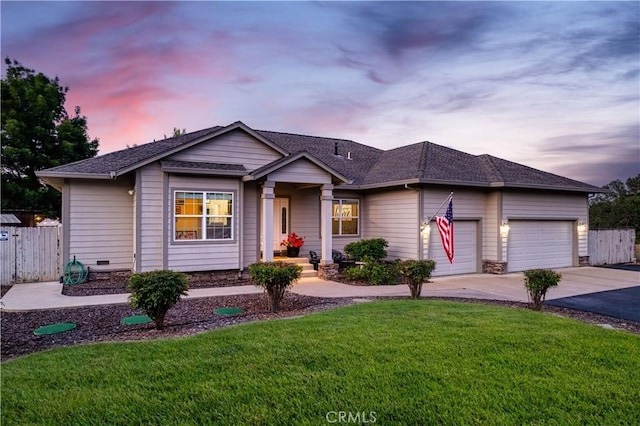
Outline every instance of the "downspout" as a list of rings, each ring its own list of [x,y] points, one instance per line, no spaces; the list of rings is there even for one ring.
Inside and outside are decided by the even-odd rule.
[[[238,201],[238,222],[239,224],[237,233],[239,252],[238,275],[238,279],[242,276],[244,261],[244,253],[243,232],[245,220],[244,215],[244,182],[240,180],[238,196],[239,200]]]

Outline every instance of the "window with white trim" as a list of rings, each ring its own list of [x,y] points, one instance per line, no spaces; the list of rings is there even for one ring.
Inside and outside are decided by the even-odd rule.
[[[181,191],[180,191],[174,191],[174,241],[191,240],[233,240],[234,236],[233,198],[234,194],[230,192]]]
[[[356,199],[334,199],[332,205],[332,234],[337,236],[348,235],[359,235],[359,206],[360,202]]]

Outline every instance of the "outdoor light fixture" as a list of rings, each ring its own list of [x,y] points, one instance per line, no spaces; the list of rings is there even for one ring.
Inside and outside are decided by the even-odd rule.
[[[133,189],[129,189],[128,192],[129,195],[133,196],[135,194],[135,190]]]
[[[509,233],[510,227],[508,223],[509,222],[503,221],[500,227],[500,231],[502,235],[506,235]]]
[[[422,234],[424,235],[428,235],[430,232],[430,228],[429,223],[425,222],[423,222],[420,228]]]
[[[583,221],[579,221],[577,227],[578,232],[582,233],[586,231],[586,225]]]

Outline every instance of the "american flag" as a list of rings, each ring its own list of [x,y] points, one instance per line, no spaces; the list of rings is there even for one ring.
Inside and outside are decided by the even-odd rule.
[[[442,242],[444,250],[450,262],[453,263],[454,257],[454,231],[453,214],[452,197],[450,200],[444,217],[436,216],[436,222]]]

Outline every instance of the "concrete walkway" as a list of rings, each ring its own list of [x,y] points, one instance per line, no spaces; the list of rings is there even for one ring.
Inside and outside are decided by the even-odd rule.
[[[527,294],[523,285],[523,275],[519,273],[502,275],[476,274],[433,278],[430,282],[423,286],[422,297],[451,297],[506,300],[527,302]],[[62,284],[55,282],[23,284],[15,284],[2,299],[2,311],[17,311],[62,308],[82,306],[116,304],[127,303],[128,294],[92,296],[66,296],[61,294]],[[557,269],[564,275],[559,286],[549,290],[547,300],[590,293],[636,286],[640,285],[640,272],[603,268],[581,267]],[[406,285],[389,286],[354,286],[310,277],[301,279],[293,287],[291,291],[297,294],[320,297],[353,297],[362,298],[384,296],[409,296],[409,291]],[[262,293],[262,289],[253,286],[207,288],[190,290],[187,298],[195,298],[244,294]]]

